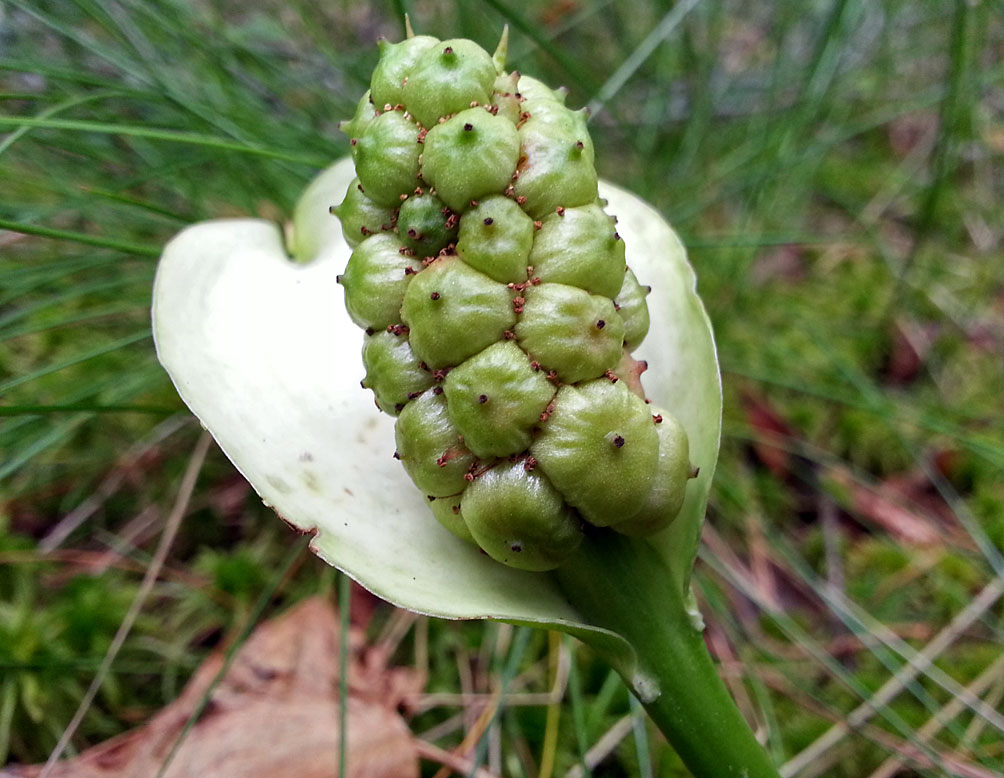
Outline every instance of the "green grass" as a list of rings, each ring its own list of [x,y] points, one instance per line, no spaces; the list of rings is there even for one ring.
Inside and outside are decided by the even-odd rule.
[[[10,0],[0,11],[0,528],[0,762],[44,761],[64,733],[142,585],[199,435],[154,357],[149,324],[149,296],[158,250],[183,224],[242,213],[281,221],[315,170],[348,151],[336,123],[350,115],[376,60],[376,37],[400,38],[404,11],[422,33],[472,37],[490,49],[508,22],[511,66],[569,89],[569,105],[590,105],[601,174],[649,198],[673,222],[688,246],[716,332],[726,387],[725,440],[696,582],[713,643],[741,706],[788,775],[868,776],[896,755],[911,754],[899,775],[1004,774],[1001,693],[1002,608],[994,587],[1004,580],[1004,424],[1000,411],[1004,333],[1002,118],[1004,7],[998,2],[662,2],[396,2],[381,4],[203,0]],[[70,743],[69,754],[135,725],[174,697],[201,657],[291,602],[318,591],[335,597],[335,574],[304,552],[215,449],[209,452],[168,559]],[[548,753],[557,775],[584,764],[607,732],[622,733],[596,775],[683,775],[674,754],[631,705],[621,682],[582,646],[495,624],[449,624],[419,620],[398,649],[399,662],[426,655],[430,693],[503,691],[502,704],[469,754],[503,775],[536,776]],[[464,739],[463,705],[446,701],[415,713],[410,725],[449,749]],[[558,704],[518,705],[519,694],[548,692],[560,666],[566,692]],[[911,519],[937,539],[923,545],[903,529]],[[370,628],[377,632],[397,617],[382,605]],[[850,716],[854,730],[812,744]],[[871,715],[851,714],[869,700],[882,702]],[[937,647],[918,673],[906,668]]]

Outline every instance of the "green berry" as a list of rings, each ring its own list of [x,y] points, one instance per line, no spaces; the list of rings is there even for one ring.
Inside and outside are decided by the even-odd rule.
[[[534,427],[555,393],[555,388],[540,369],[532,367],[527,355],[513,341],[500,341],[489,346],[448,373],[444,386],[450,414],[471,451],[483,458],[514,455],[526,450],[530,444]]]
[[[622,287],[615,297],[615,302],[618,307],[618,314],[624,325],[624,344],[626,349],[632,351],[639,346],[647,334],[650,324],[650,319],[647,304],[645,299],[651,289],[640,284],[632,271],[628,269],[624,276]]]
[[[616,525],[615,530],[633,536],[646,536],[666,528],[678,515],[683,504],[687,482],[695,474],[689,460],[689,445],[686,433],[679,421],[667,411],[648,406],[654,415],[659,441],[659,458],[653,487],[649,492],[638,514],[629,520]]]
[[[544,218],[529,257],[529,263],[534,269],[534,275],[543,281],[572,285],[598,295],[613,298],[622,287],[626,265],[624,244],[615,230],[612,218],[606,214],[597,203],[572,208],[563,208],[560,213],[552,213]]]
[[[526,128],[528,133],[542,132],[572,140],[576,144],[581,143],[583,157],[591,166],[595,162],[595,150],[587,126],[587,114],[584,108],[574,112],[556,101],[523,101],[522,108],[526,118],[520,128]]]
[[[456,249],[457,253],[466,263],[497,281],[504,283],[521,283],[527,281],[527,267],[531,249],[534,245],[534,223],[512,199],[499,195],[493,195],[479,201],[477,206],[469,210],[461,221]]]
[[[391,230],[395,222],[395,213],[393,209],[377,204],[364,193],[358,177],[351,183],[341,204],[331,207],[331,213],[338,217],[341,223],[344,238],[350,247],[354,248],[368,236],[378,232]]]
[[[427,370],[422,368],[420,362],[411,350],[405,328],[393,328],[365,336],[362,354],[366,374],[361,385],[374,391],[376,404],[384,412],[396,416],[410,400],[414,399],[434,384],[434,376]]]
[[[491,56],[473,41],[459,39],[445,40],[422,52],[409,73],[403,88],[404,106],[426,128],[433,128],[441,118],[471,108],[471,103],[488,106],[497,72]]]
[[[367,126],[363,135],[352,139],[352,155],[364,193],[372,200],[380,205],[393,208],[400,204],[401,196],[410,194],[418,184],[419,158],[422,148],[418,140],[419,128],[401,112],[392,110],[381,114]]]
[[[502,191],[511,181],[519,156],[520,143],[517,131],[511,122],[482,108],[471,108],[460,112],[447,121],[432,128],[425,137],[422,159],[422,177],[435,189],[436,193],[452,210],[463,213],[479,198]]]
[[[659,438],[648,406],[619,382],[613,383],[604,378],[577,386],[564,386],[558,392],[540,435],[530,448],[542,471],[562,494],[567,502],[578,510],[587,521],[598,526],[612,526],[634,518],[640,511],[654,483],[658,464]]]
[[[360,99],[357,104],[355,113],[352,119],[340,122],[338,128],[350,138],[357,138],[363,135],[368,127],[378,116],[376,108],[372,101],[370,91],[367,91]]]
[[[544,475],[531,468],[530,462],[519,461],[496,466],[476,479],[463,494],[461,506],[466,525],[479,546],[490,556],[504,564],[531,571],[543,571],[555,568],[568,558],[582,540],[580,524],[559,493]]]
[[[457,229],[456,225],[457,219],[449,210],[440,199],[430,194],[417,192],[401,203],[397,219],[397,229],[401,242],[421,258],[434,257],[449,244],[456,241]]]
[[[519,94],[525,102],[531,105],[535,102],[555,103],[563,108],[567,93],[564,88],[552,89],[541,81],[531,76],[520,74],[519,79]]]
[[[453,496],[434,498],[430,497],[427,501],[434,516],[438,522],[458,538],[477,545],[477,542],[471,534],[463,517],[461,502],[462,494],[452,495]]]
[[[445,396],[428,391],[405,406],[397,420],[395,427],[397,456],[414,482],[424,494],[435,497],[445,497],[461,493],[468,484],[466,476],[477,465],[477,460],[464,444],[458,429],[450,420]]]
[[[435,369],[455,366],[500,339],[516,322],[510,289],[468,266],[457,256],[443,255],[415,277],[404,296],[401,312],[404,321],[410,329],[410,342],[415,353],[430,367]]]
[[[344,273],[337,280],[345,288],[345,303],[352,320],[363,329],[376,331],[401,322],[401,307],[414,271],[412,267],[417,262],[414,258],[403,253],[398,237],[394,233],[382,232],[366,238],[353,250]]]
[[[562,382],[574,383],[599,377],[617,365],[621,357],[623,342],[623,326],[610,299],[564,284],[546,283],[526,288],[522,314],[514,332],[520,344],[533,359],[549,370],[554,370]]]
[[[539,219],[560,207],[570,208],[591,203],[597,198],[597,176],[584,138],[576,133],[557,130],[549,123],[529,121],[518,130],[521,147],[515,196],[525,198],[525,210],[534,218]]]
[[[383,39],[378,42],[380,58],[371,78],[370,92],[372,96],[373,103],[381,109],[388,105],[392,107],[404,103],[404,85],[422,53],[439,43],[437,38],[419,35],[408,38],[398,43],[390,43]]]

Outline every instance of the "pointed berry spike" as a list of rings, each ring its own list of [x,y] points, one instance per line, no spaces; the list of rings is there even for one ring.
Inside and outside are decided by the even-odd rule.
[[[508,51],[509,35],[509,28],[507,23],[504,27],[498,44],[493,55],[492,60],[498,74],[502,75],[504,72]]]

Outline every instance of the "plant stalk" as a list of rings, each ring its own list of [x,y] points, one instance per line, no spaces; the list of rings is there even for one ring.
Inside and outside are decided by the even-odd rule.
[[[609,644],[577,633],[607,658],[621,675],[696,778],[739,776],[746,778],[779,778],[779,773],[741,715],[719,675],[704,642],[702,632],[694,627],[686,607],[684,592],[674,584],[664,561],[648,543],[605,531],[586,540],[575,558],[557,571],[562,590],[587,621],[621,635],[636,650],[636,664],[610,651]]]

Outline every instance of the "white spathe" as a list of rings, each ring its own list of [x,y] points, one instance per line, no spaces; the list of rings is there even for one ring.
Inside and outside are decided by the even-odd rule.
[[[321,557],[388,601],[416,611],[446,618],[491,618],[593,631],[566,602],[551,575],[519,571],[500,565],[440,527],[394,455],[393,419],[377,410],[370,391],[360,388],[362,332],[348,318],[337,281],[351,253],[328,206],[339,203],[355,173],[347,159],[324,171],[305,192],[294,214],[289,246],[302,263],[290,261],[283,233],[274,223],[252,219],[211,221],[190,226],[167,244],[157,271],[153,304],[154,334],[159,357],[184,400],[263,499],[289,523],[314,535],[310,546]],[[656,211],[633,195],[602,181],[599,188],[626,244],[628,262],[641,282],[654,288],[648,300],[653,326],[635,357],[649,362],[643,381],[652,403],[677,415],[689,433],[692,462],[700,468],[679,518],[665,532],[643,541],[656,544],[685,588],[694,557],[719,444],[721,399],[718,369],[709,322],[694,288],[695,279],[678,238]]]

